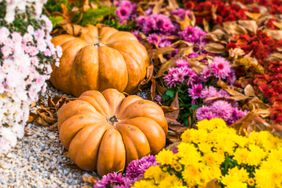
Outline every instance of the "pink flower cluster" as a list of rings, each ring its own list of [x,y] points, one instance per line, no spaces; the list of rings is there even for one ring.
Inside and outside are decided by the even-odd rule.
[[[152,15],[140,16],[138,17],[136,21],[136,24],[139,29],[144,33],[147,34],[156,32],[159,33],[167,34],[172,33],[176,31],[176,29],[174,25],[168,16],[161,14],[150,14]]]
[[[214,77],[218,79],[228,80],[227,81],[232,84],[233,84],[235,80],[235,75],[233,71],[229,62],[225,59],[221,57],[215,57],[211,63],[205,68],[201,74],[197,74],[194,70],[190,68],[189,63],[188,65],[189,58],[193,58],[198,56],[198,54],[197,53],[193,53],[189,56],[187,61],[185,60],[181,59],[176,61],[176,67],[173,67],[169,69],[167,74],[168,75],[164,76],[164,80],[168,87],[175,87],[179,84],[181,84],[185,83],[190,87],[191,91],[191,92],[188,93],[196,93],[191,90],[198,90],[204,88],[199,85],[200,84],[208,80],[209,78]],[[196,95],[191,95],[194,96],[197,98]],[[194,84],[199,84],[197,85]]]
[[[28,119],[29,114],[29,110],[31,103],[37,101],[39,94],[45,90],[46,86],[45,81],[48,79],[51,72],[51,63],[56,60],[61,56],[61,48],[55,48],[51,42],[51,37],[49,33],[52,29],[52,25],[48,18],[44,16],[42,16],[39,21],[42,24],[40,29],[34,29],[31,25],[27,27],[28,32],[23,34],[17,32],[9,31],[7,27],[0,27],[0,100],[0,121],[2,126],[0,126],[0,153],[7,152],[10,148],[16,144],[17,138],[21,138],[24,133],[24,127],[25,123]]]
[[[221,118],[226,121],[229,125],[244,117],[247,113],[247,111],[240,110],[238,107],[234,106],[230,103],[224,100],[218,100],[214,102],[207,106],[205,106],[205,105],[197,109],[196,114],[196,115],[197,120],[209,119],[216,118]]]
[[[115,2],[115,6],[117,6],[116,13],[117,16],[121,24],[123,24],[128,20],[129,20],[132,15],[136,10],[137,7],[136,4],[131,2],[127,0],[123,0]]]

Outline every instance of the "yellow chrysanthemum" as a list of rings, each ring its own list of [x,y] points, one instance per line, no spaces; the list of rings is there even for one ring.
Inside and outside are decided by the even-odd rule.
[[[228,170],[228,174],[222,177],[221,182],[225,185],[229,185],[234,183],[235,182],[246,182],[248,180],[248,176],[249,176],[247,171],[244,169],[243,168],[239,169],[236,167]]]
[[[178,176],[172,175],[167,175],[164,179],[160,180],[160,183],[159,181],[158,187],[163,188],[167,188],[171,187],[182,186],[182,182],[181,180],[176,177]]]
[[[246,164],[248,163],[249,151],[245,148],[238,148],[235,152],[234,154],[234,158],[232,159],[234,159],[240,164]]]
[[[201,155],[197,150],[193,144],[187,143],[183,143],[183,142],[178,145],[178,151],[177,156],[180,157],[179,162],[184,165],[196,164],[197,163],[201,160]]]
[[[131,187],[134,188],[157,188],[158,186],[154,184],[154,181],[152,180],[142,180],[135,182],[133,186]]]
[[[222,162],[223,162],[225,158],[224,159],[224,155],[216,153],[211,152],[209,153],[204,154],[202,158],[203,158],[203,162],[208,166],[217,166],[219,167]]]
[[[247,184],[245,183],[243,183],[239,181],[236,181],[231,183],[227,185],[226,184],[226,188],[247,188]]]
[[[186,183],[188,186],[189,187],[193,187],[200,184],[201,174],[200,168],[201,164],[200,163],[198,164],[190,165],[185,167],[185,169],[182,173],[183,178]]]
[[[147,179],[153,179],[157,182],[164,178],[166,175],[162,170],[160,166],[150,166],[152,167],[148,168],[144,174],[144,178]]]
[[[208,153],[211,152],[212,145],[209,144],[205,142],[202,142],[198,144],[198,147],[200,151],[204,153]]]
[[[156,157],[156,159],[159,163],[164,164],[166,164],[171,165],[173,162],[175,158],[175,156],[172,151],[164,149],[165,150],[163,150],[160,152],[159,153]]]

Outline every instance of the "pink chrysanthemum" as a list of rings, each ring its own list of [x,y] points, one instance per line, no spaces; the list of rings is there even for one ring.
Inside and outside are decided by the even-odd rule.
[[[131,184],[131,180],[130,182],[129,178],[125,177],[120,173],[113,172],[103,176],[102,179],[97,182],[94,186],[94,188],[98,188],[113,187],[118,187],[129,188]]]
[[[201,84],[196,84],[191,86],[193,87],[189,89],[188,88],[188,92],[192,99],[194,100],[200,98],[201,98],[201,94],[203,89],[203,85]]]
[[[216,78],[223,79],[229,78],[228,77],[231,73],[231,67],[229,61],[228,62],[225,58],[219,57],[215,57],[213,61],[209,66],[209,67]]]

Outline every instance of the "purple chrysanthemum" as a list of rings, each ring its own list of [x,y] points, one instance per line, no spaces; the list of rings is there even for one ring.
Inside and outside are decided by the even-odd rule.
[[[208,86],[210,87],[205,87],[202,91],[201,96],[203,99],[215,97],[226,97],[230,95],[225,91],[221,89],[219,90],[218,91],[215,87],[211,86]]]
[[[170,19],[170,18],[165,15],[159,14],[152,14],[154,15],[143,16],[139,16],[136,21],[136,25],[146,34],[147,34],[155,32],[159,32],[165,34],[169,34],[175,31],[175,27]]]
[[[233,108],[233,111],[231,116],[227,123],[229,124],[233,124],[234,123],[238,120],[246,116],[248,112],[246,111],[241,110],[237,108]]]
[[[185,17],[191,15],[191,11],[180,8],[176,9],[171,11],[172,15],[176,16],[183,20]]]
[[[224,79],[228,78],[231,73],[231,67],[229,61],[228,62],[225,58],[219,57],[215,57],[213,61],[209,66],[209,68],[210,68],[212,72],[215,77],[220,79]]]
[[[94,186],[94,188],[100,188],[111,187],[118,188],[116,187],[123,188],[129,188],[132,182],[131,182],[129,178],[125,177],[120,173],[113,172],[103,176],[102,179],[97,182]]]
[[[190,71],[189,67],[172,67],[174,68],[170,68],[167,75],[165,77],[164,75],[164,80],[168,87],[174,87],[178,84],[179,84],[183,83],[185,79],[189,76]]]
[[[153,33],[154,34],[150,34],[147,38],[147,39],[149,43],[154,45],[157,46],[159,45],[161,37],[157,34]]]
[[[201,94],[203,89],[203,85],[201,84],[196,84],[191,86],[193,87],[191,88],[189,88],[188,91],[189,94],[193,100],[200,98],[201,98]]]
[[[178,59],[176,62],[176,66],[179,67],[187,67],[188,65],[187,61],[183,59]]]
[[[207,119],[209,120],[213,118],[217,117],[215,113],[212,111],[210,107],[206,106],[201,106],[203,107],[198,108],[196,112],[196,116],[197,120],[200,120],[198,121],[202,120]]]
[[[136,4],[133,3],[127,0],[123,0],[117,3],[117,5],[116,14],[121,24],[122,23],[123,23],[129,19],[134,12],[136,8]]]
[[[206,36],[206,32],[204,32],[201,28],[197,27],[187,27],[186,29],[179,33],[179,34],[182,39],[188,42],[199,44],[203,42],[204,42]]]
[[[232,108],[231,104],[226,101],[220,100],[216,101],[211,105],[211,110],[215,113],[218,118],[221,118],[225,120],[226,121],[228,121],[231,116],[233,111],[233,106]]]
[[[135,181],[143,177],[144,173],[148,168],[157,164],[154,156],[146,156],[138,160],[133,160],[135,161],[130,162],[126,169],[126,177],[132,181]]]

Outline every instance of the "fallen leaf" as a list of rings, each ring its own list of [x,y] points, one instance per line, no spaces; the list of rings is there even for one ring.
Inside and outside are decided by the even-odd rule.
[[[210,52],[211,53],[216,53],[216,54],[220,53],[224,53],[226,49],[225,46],[219,43],[217,43],[211,42],[213,43],[209,43],[204,47],[206,51]]]
[[[261,14],[259,13],[254,13],[246,11],[245,14],[250,18],[254,20],[258,20],[261,16]]]
[[[282,30],[277,30],[265,29],[264,31],[267,35],[276,40],[281,40],[282,38]]]
[[[180,110],[179,107],[179,103],[178,92],[176,92],[175,96],[169,108],[171,109],[171,112],[169,112],[165,113],[165,117],[171,119],[177,120],[179,115]]]
[[[254,97],[255,96],[255,92],[253,87],[249,84],[244,88],[244,92],[246,96],[250,97]]]
[[[97,178],[96,178],[93,176],[88,175],[84,175],[83,174],[82,179],[85,183],[95,184],[97,182]]]

